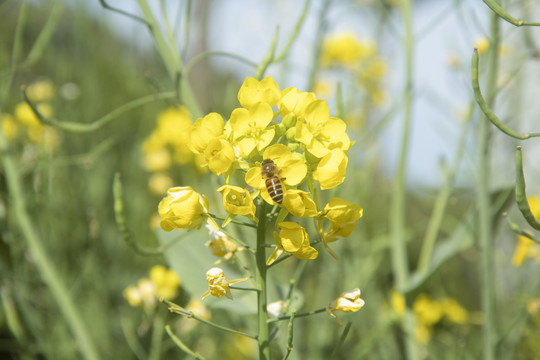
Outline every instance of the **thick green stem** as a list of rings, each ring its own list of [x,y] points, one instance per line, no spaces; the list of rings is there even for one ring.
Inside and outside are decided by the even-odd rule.
[[[413,42],[414,44],[412,29],[412,0],[401,0],[401,7],[402,15],[404,26],[405,74],[404,106],[405,104],[399,163],[393,186],[393,194],[390,218],[391,243],[392,245],[391,255],[392,265],[395,284],[398,291],[402,291],[406,287],[409,276],[409,269],[405,237],[405,188],[406,172],[412,115],[413,89]],[[418,359],[417,347],[414,338],[414,321],[404,321],[403,325],[406,335],[405,341],[406,345],[407,355],[409,359]]]
[[[262,201],[259,210],[259,221],[257,231],[257,246],[256,253],[257,275],[257,282],[259,290],[258,295],[258,330],[259,358],[261,360],[270,360],[269,341],[268,321],[267,306],[267,287],[266,280],[267,270],[265,249],[266,237],[266,220],[267,207],[266,202]]]
[[[496,335],[494,317],[494,287],[493,236],[490,191],[490,168],[489,164],[490,156],[490,126],[488,121],[485,117],[480,123],[479,134],[479,159],[478,170],[479,174],[478,189],[479,223],[479,244],[481,252],[481,259],[480,263],[482,307],[484,316],[483,327],[483,339],[484,359],[489,360],[494,359],[495,355]],[[499,17],[492,12],[490,22],[490,50],[488,55],[489,67],[489,74],[487,75],[486,96],[487,105],[492,109],[495,100],[498,63],[499,35]]]

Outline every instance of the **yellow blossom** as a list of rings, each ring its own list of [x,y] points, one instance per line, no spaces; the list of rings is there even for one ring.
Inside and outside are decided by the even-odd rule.
[[[255,214],[256,208],[250,193],[247,190],[237,186],[225,185],[217,189],[222,193],[223,199],[223,205],[225,210],[231,215],[242,215],[246,216],[254,221],[257,221]]]
[[[297,223],[293,222],[282,222],[278,224],[279,233],[275,231],[273,235],[276,244],[276,248],[267,261],[267,265],[269,265],[275,261],[283,252],[289,253],[302,260],[312,260],[318,257],[318,251],[310,245],[309,237],[305,229]]]
[[[277,176],[281,178],[282,185],[295,186],[299,185],[304,180],[307,173],[307,166],[301,158],[300,154],[291,152],[288,147],[282,144],[276,144],[268,147],[263,153],[263,159],[268,159],[273,161],[278,170]],[[256,189],[262,190],[260,195],[270,204],[275,204],[266,190],[265,179],[261,173],[261,165],[250,168],[245,175],[245,180],[248,185]],[[286,197],[287,191],[284,187],[284,193]]]
[[[210,295],[220,298],[219,297],[225,296],[232,300],[233,299],[232,295],[230,291],[230,285],[231,285],[247,280],[247,278],[238,279],[234,280],[227,280],[223,270],[219,268],[211,268],[207,273],[207,281],[209,285],[209,289],[201,296],[201,300],[205,300],[203,299]]]
[[[190,133],[190,146],[192,151],[196,153],[203,153],[207,147],[210,141],[218,137],[223,134],[224,126],[224,120],[220,114],[213,112],[208,114],[204,117],[199,119],[192,125]]]
[[[474,41],[474,46],[477,50],[479,54],[483,54],[484,53],[488,50],[490,42],[489,41],[486,37],[483,36],[478,38]]]
[[[213,264],[217,265],[231,259],[235,257],[235,252],[243,249],[242,247],[238,248],[233,242],[229,240],[227,235],[218,229],[216,229],[210,225],[206,225],[210,236],[210,240],[205,243],[205,246],[210,249],[213,255],[221,258]]]
[[[351,234],[359,220],[363,215],[363,209],[357,205],[340,198],[332,198],[322,211],[324,217],[330,221],[330,228],[325,233],[325,242],[331,242],[337,240],[337,236],[347,237]]]
[[[283,200],[283,204],[288,211],[294,216],[301,217],[312,217],[317,215],[317,208],[315,203],[307,193],[301,190],[291,189],[286,192],[286,195]]]
[[[163,298],[167,300],[173,299],[177,294],[178,289],[180,285],[180,279],[176,273],[172,269],[167,269],[161,265],[156,265],[151,268],[150,273],[150,278],[152,282],[156,285],[156,293],[157,297]]]
[[[14,117],[11,115],[6,113],[2,113],[1,115],[0,113],[0,124],[2,132],[3,135],[8,139],[13,139],[17,136],[18,130],[18,126],[16,122]]]
[[[237,143],[243,157],[248,157],[254,149],[260,151],[270,144],[273,139],[275,134],[275,130],[273,126],[268,126],[273,118],[273,112],[271,106],[266,103],[258,102],[248,109],[242,108],[233,109],[229,122],[234,135],[234,139]]]
[[[317,158],[322,158],[334,149],[340,149],[344,152],[348,151],[351,146],[351,142],[346,132],[346,124],[340,118],[329,117],[329,108],[325,101],[321,100],[314,100],[307,108],[305,112],[305,122],[299,120],[296,125],[296,132],[295,136],[296,140],[304,144],[309,152]]]
[[[530,258],[537,260],[540,260],[540,245],[536,243],[528,237],[524,236],[519,236],[517,245],[514,252],[512,259],[512,264],[516,267],[521,266],[525,260],[525,259]]]
[[[173,182],[172,178],[168,175],[164,173],[153,173],[148,182],[148,186],[151,193],[157,195],[163,195],[169,188],[173,187]]]
[[[416,316],[418,322],[424,325],[430,326],[440,321],[444,314],[443,309],[440,304],[436,301],[432,300],[427,294],[420,294],[415,300],[413,304],[413,310]]]
[[[318,164],[313,174],[316,181],[318,181],[322,190],[330,189],[339,185],[344,181],[348,162],[348,158],[342,150],[338,149],[333,149],[325,155]]]
[[[150,280],[146,278],[141,278],[138,282],[137,286],[130,286],[125,289],[123,293],[124,298],[128,301],[131,306],[135,307],[143,305],[145,309],[150,309],[154,308],[157,303],[156,290],[156,284]]]
[[[144,154],[143,163],[144,167],[148,170],[154,172],[167,170],[171,167],[172,161],[170,153],[166,148],[161,148],[150,151],[148,151]]]
[[[344,292],[335,300],[327,306],[326,311],[333,317],[337,320],[337,317],[333,311],[351,312],[355,312],[361,309],[365,304],[364,300],[360,298],[361,292],[359,288],[357,288],[352,290]]]
[[[219,175],[229,170],[235,159],[235,154],[232,146],[228,140],[217,138],[213,138],[208,144],[204,152],[204,155],[208,163],[208,167],[214,174]]]
[[[372,56],[376,51],[376,46],[374,42],[367,40],[360,41],[352,32],[345,32],[336,34],[330,36],[324,40],[322,52],[322,57],[321,61],[322,65],[327,67],[336,64],[350,66],[366,57]]]
[[[203,196],[194,191],[190,186],[185,187],[175,187],[168,190],[168,196],[163,199],[159,204],[158,211],[162,219],[160,225],[163,230],[168,231],[175,229],[183,229],[189,227],[189,230],[200,227],[202,223],[208,216],[208,200]]]
[[[391,301],[392,307],[394,310],[399,316],[403,316],[405,312],[406,308],[406,303],[405,298],[403,294],[398,292],[395,290],[393,290],[391,296]]]
[[[26,94],[31,101],[37,103],[51,100],[54,95],[55,90],[53,82],[49,79],[42,79],[31,84],[26,87]]]
[[[281,98],[278,102],[278,107],[281,112],[282,118],[286,115],[290,113],[294,114],[298,117],[303,117],[307,108],[309,104],[316,100],[316,95],[312,92],[300,92],[297,88],[292,87],[282,90]]]
[[[43,127],[43,125],[28,103],[24,102],[20,102],[15,106],[14,114],[18,121],[29,128],[39,128]],[[52,117],[54,113],[52,108],[49,104],[43,103],[37,105],[37,108],[40,113],[47,117]]]
[[[465,324],[468,319],[468,314],[467,310],[460,305],[455,299],[449,298],[445,298],[440,301],[444,313],[447,319],[455,323],[460,324]]]
[[[238,99],[241,105],[246,108],[250,108],[259,102],[263,102],[267,104],[271,107],[277,103],[281,95],[280,89],[273,79],[273,78],[269,76],[260,81],[250,77],[246,78],[238,93]]]

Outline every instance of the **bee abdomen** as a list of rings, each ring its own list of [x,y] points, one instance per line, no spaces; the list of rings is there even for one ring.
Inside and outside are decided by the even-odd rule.
[[[273,201],[279,204],[281,204],[283,200],[283,190],[282,186],[281,181],[278,176],[274,176],[265,180],[267,181],[265,182],[267,190],[270,196]]]

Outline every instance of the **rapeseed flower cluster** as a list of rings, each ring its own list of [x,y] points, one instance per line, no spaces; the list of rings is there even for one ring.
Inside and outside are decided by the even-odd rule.
[[[323,68],[332,69],[344,69],[347,73],[348,78],[351,75],[356,79],[355,84],[356,89],[355,94],[358,90],[363,93],[365,100],[364,107],[379,106],[385,102],[386,98],[386,93],[383,87],[383,81],[387,71],[387,63],[385,59],[379,55],[377,46],[374,41],[367,39],[358,39],[354,33],[347,31],[331,34],[325,39],[322,48],[320,61]],[[329,85],[323,81],[319,81],[316,88],[323,93],[328,93]]]
[[[220,227],[225,227],[238,216],[243,216],[255,224],[259,221],[256,203],[262,201],[280,208],[274,231],[275,250],[268,259],[269,265],[285,252],[303,260],[314,260],[319,254],[311,243],[306,229],[296,221],[284,221],[288,215],[299,218],[314,218],[318,233],[325,244],[350,235],[362,215],[362,208],[343,199],[333,198],[325,205],[319,206],[317,194],[320,190],[333,189],[344,181],[348,163],[347,153],[353,144],[346,132],[347,127],[344,121],[331,115],[327,103],[310,92],[303,92],[293,87],[281,90],[271,76],[259,81],[251,77],[245,80],[238,93],[238,100],[241,106],[233,110],[227,122],[220,114],[213,112],[195,121],[190,127],[186,137],[187,148],[196,156],[201,156],[203,166],[216,175],[223,176],[224,184],[216,190],[222,195],[223,207],[227,215]],[[184,229],[193,230],[207,223],[212,239],[207,245],[222,261],[233,258],[236,247],[221,231],[210,212],[208,200],[189,186],[169,188],[167,196],[159,203],[160,225],[163,230]],[[272,195],[268,188],[269,178],[279,188],[280,196]],[[263,168],[263,159],[265,164],[271,164],[272,174],[268,175]],[[323,229],[324,222],[328,223],[327,229]]]
[[[22,143],[40,146],[44,149],[46,153],[51,154],[56,151],[60,143],[60,137],[58,132],[52,127],[45,125],[41,122],[28,103],[24,102],[20,102],[13,108],[13,114],[5,113],[0,113],[0,125],[4,136],[11,141],[21,140]],[[53,98],[55,93],[55,87],[51,80],[47,79],[43,79],[35,82],[29,85],[25,88],[26,95],[36,106],[39,112],[48,117],[54,116],[54,110],[50,102]]]
[[[142,306],[147,310],[152,310],[156,306],[159,299],[162,298],[168,300],[174,299],[177,295],[180,284],[180,279],[176,273],[171,269],[167,269],[161,265],[156,265],[151,268],[149,275],[149,278],[141,278],[136,286],[131,285],[126,288],[123,293],[124,296],[131,306],[135,307]]]

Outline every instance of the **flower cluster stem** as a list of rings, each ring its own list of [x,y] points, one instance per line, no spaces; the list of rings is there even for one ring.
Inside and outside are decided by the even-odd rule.
[[[267,207],[266,203],[262,200],[259,210],[259,219],[257,231],[257,248],[256,253],[257,275],[257,284],[259,289],[257,301],[258,319],[258,333],[259,355],[259,360],[267,360],[270,358],[269,343],[268,316],[267,311],[267,286],[266,282],[267,270],[265,249],[266,235],[266,220]]]

